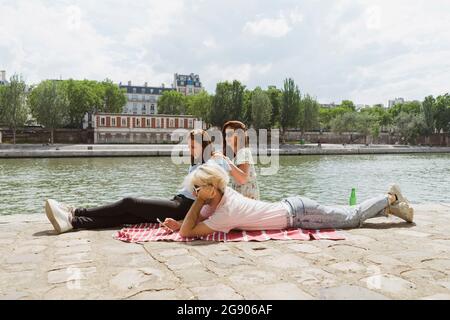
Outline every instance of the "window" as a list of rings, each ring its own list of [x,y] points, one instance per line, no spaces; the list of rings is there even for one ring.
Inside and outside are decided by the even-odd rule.
[[[157,128],[161,128],[161,120],[162,119],[158,118],[156,120],[156,126]]]
[[[174,128],[175,127],[175,123],[174,119],[169,119],[169,126],[170,128]]]
[[[194,127],[193,124],[193,119],[189,119],[189,123],[188,124],[189,128],[193,128]]]
[[[125,118],[121,118],[121,126],[123,127],[127,127],[127,119]]]
[[[141,93],[145,93],[145,88],[141,88]]]
[[[106,126],[106,118],[105,117],[101,117],[100,120],[100,126]]]
[[[140,119],[138,118],[136,118],[136,127],[140,127],[141,125]]]
[[[151,122],[150,118],[147,118],[146,121],[146,126],[149,127],[152,125],[150,124]]]
[[[111,126],[114,127],[116,126],[116,119],[117,118],[113,117],[111,119]]]
[[[133,99],[135,102],[138,98],[137,95],[133,95]]]
[[[137,89],[135,88],[133,88],[133,93],[136,94],[137,93]]]
[[[147,108],[145,104],[143,104],[142,108],[142,112],[143,114],[146,113]]]

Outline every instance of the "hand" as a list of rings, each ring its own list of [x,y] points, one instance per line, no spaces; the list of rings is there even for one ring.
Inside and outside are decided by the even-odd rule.
[[[214,198],[216,193],[215,188],[212,186],[205,186],[204,188],[203,186],[197,194],[197,198],[200,200],[205,202],[209,200]]]
[[[222,152],[218,151],[216,151],[212,153],[212,159],[221,159],[225,157]]]
[[[166,230],[170,232],[172,232],[180,230],[182,224],[175,220],[170,218],[166,218],[164,222],[161,226]]]

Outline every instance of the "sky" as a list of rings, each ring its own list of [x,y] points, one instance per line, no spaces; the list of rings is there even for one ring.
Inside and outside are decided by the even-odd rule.
[[[317,98],[320,103],[331,103],[349,99],[358,104],[387,104],[388,100],[397,97],[422,100],[427,95],[439,95],[450,91],[450,0],[379,0],[306,0],[302,1],[230,0],[167,0],[163,1],[145,0],[124,1],[52,0],[0,0],[0,70],[6,70],[9,77],[14,73],[22,74],[27,83],[37,83],[45,79],[64,78],[101,80],[108,78],[118,82],[159,86],[163,83],[170,87],[174,73],[199,74],[205,89],[213,93],[217,82],[238,79],[250,89],[272,85],[282,87],[284,78],[293,77],[303,95],[307,93]]]

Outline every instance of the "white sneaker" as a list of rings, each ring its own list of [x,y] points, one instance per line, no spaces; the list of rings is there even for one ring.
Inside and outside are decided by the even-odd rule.
[[[389,188],[388,193],[391,194],[396,195],[399,203],[405,202],[403,203],[409,204],[409,202],[407,198],[402,195],[400,188],[397,184],[391,184],[391,185]]]
[[[73,229],[73,228],[70,222],[70,217],[72,213],[71,211],[71,207],[51,199],[48,199],[45,204],[46,215],[52,224],[55,229],[59,234],[67,232]]]
[[[390,214],[391,214],[400,218],[404,220],[409,223],[413,222],[414,215],[414,211],[412,207],[410,207],[408,203],[404,202],[397,202],[390,206],[389,207]]]

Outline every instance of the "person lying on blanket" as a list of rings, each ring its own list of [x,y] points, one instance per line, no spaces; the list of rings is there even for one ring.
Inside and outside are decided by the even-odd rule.
[[[229,176],[220,166],[205,164],[187,176],[184,183],[185,187],[193,191],[197,198],[182,222],[167,218],[162,225],[168,230],[177,231],[184,237],[204,236],[218,231],[227,233],[233,229],[244,230],[268,230],[292,228],[315,229],[344,229],[360,227],[365,220],[376,217],[394,215],[410,223],[413,221],[413,210],[408,201],[402,194],[398,185],[392,184],[386,194],[365,201],[359,205],[350,207],[345,206],[324,206],[313,200],[300,196],[290,197],[273,203],[256,200],[245,197],[228,186]]]

